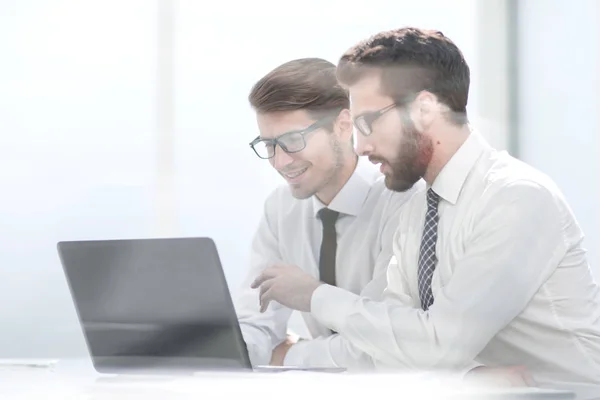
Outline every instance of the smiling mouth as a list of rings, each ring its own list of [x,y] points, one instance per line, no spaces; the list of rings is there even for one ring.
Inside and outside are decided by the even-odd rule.
[[[295,179],[302,175],[304,173],[305,173],[308,168],[309,167],[305,167],[305,168],[296,171],[290,172],[282,173],[286,179]]]

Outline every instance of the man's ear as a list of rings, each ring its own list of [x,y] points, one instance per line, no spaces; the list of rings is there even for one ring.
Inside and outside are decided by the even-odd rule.
[[[338,137],[342,141],[347,141],[351,140],[353,132],[353,124],[350,110],[344,108],[339,114],[335,122],[334,127],[334,132]]]
[[[421,131],[427,131],[430,126],[434,121],[439,110],[439,104],[435,95],[427,91],[423,91],[416,98],[411,108],[411,116],[417,129]]]

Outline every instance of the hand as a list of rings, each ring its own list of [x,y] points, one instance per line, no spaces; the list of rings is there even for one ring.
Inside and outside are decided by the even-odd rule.
[[[531,387],[536,386],[536,383],[525,367],[521,366],[507,367],[489,367],[481,366],[475,368],[467,373],[464,380],[470,383],[481,384],[497,387]]]
[[[288,335],[287,338],[274,348],[271,359],[270,365],[275,366],[283,366],[284,364],[285,358],[290,348],[298,342],[298,338],[294,336]]]
[[[251,286],[253,289],[260,288],[260,311],[265,312],[270,302],[275,301],[289,308],[301,311],[310,311],[311,298],[313,293],[322,283],[305,272],[297,266],[281,264],[277,264],[273,266],[265,269],[260,276],[255,279]]]

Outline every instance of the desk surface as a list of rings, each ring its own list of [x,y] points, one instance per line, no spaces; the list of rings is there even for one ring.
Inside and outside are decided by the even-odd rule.
[[[245,400],[264,400],[285,398],[285,400],[332,399],[339,397],[345,399],[384,399],[392,397],[402,399],[411,394],[418,394],[418,398],[439,399],[574,399],[573,393],[531,388],[509,390],[494,390],[466,387],[446,378],[427,375],[371,374],[338,374],[311,372],[253,373],[239,373],[207,372],[185,377],[129,376],[112,376],[95,373],[88,360],[71,360],[59,362],[48,368],[44,362],[28,363],[0,360],[0,398],[15,400],[40,398],[68,400],[73,399],[196,399],[218,399],[241,398]]]

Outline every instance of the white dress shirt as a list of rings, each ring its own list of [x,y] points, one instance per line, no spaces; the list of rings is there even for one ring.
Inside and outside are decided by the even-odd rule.
[[[315,197],[303,200],[294,199],[288,185],[281,185],[269,196],[265,203],[264,214],[252,244],[250,269],[239,296],[235,302],[241,328],[253,365],[269,365],[273,348],[286,338],[288,321],[292,311],[273,301],[265,313],[259,313],[258,290],[251,289],[249,284],[266,268],[277,262],[296,265],[315,277],[319,277],[319,256],[322,237],[322,225],[317,216],[318,211],[325,206]],[[393,253],[392,239],[397,226],[399,210],[417,190],[406,193],[395,193],[385,187],[384,178],[377,168],[361,157],[353,174],[328,207],[340,213],[336,226],[337,236],[336,283],[338,287],[351,293],[373,298],[380,299],[386,284],[386,271]],[[317,357],[317,361],[311,365],[329,364],[333,362],[328,350],[330,330],[321,325],[308,313],[304,313],[303,318],[312,337],[318,339],[300,342],[286,357],[286,364],[297,365],[306,365],[305,358]],[[336,362],[343,364],[343,360],[336,358]]]
[[[438,261],[431,283],[434,301],[428,311],[421,310],[417,279],[419,250],[426,209],[426,188],[422,188],[401,210],[399,227],[394,237],[394,255],[388,271],[388,285],[381,303],[324,284],[314,292],[311,304],[312,312],[318,321],[339,332],[337,346],[350,354],[361,354],[366,367],[436,370],[463,370],[476,363],[488,366],[526,366],[541,387],[573,390],[582,398],[600,398],[600,290],[592,276],[582,244],[583,234],[561,192],[548,177],[505,153],[493,150],[478,133],[473,132],[444,168],[431,187],[440,196],[438,234],[436,253]]]

